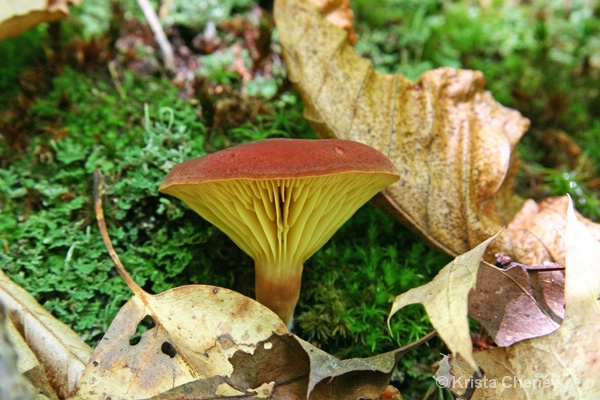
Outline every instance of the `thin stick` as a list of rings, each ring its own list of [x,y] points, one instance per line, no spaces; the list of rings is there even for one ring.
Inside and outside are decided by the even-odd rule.
[[[102,202],[101,193],[103,182],[101,173],[97,170],[93,172],[94,189],[93,192],[96,217],[101,234],[105,245],[112,260],[116,267],[117,271],[122,278],[135,295],[144,300],[147,294],[130,276],[121,262],[113,246],[107,230],[106,224],[102,207]]]
[[[393,351],[396,357],[400,356],[408,351],[413,349],[435,337],[437,334],[437,330],[433,330],[433,331],[421,338],[404,346]]]
[[[116,89],[119,95],[122,99],[126,99],[127,97],[119,80],[119,78],[118,73],[116,69],[114,60],[111,60],[108,64],[108,69]]]
[[[163,29],[157,14],[148,0],[136,0],[142,10],[145,16],[163,55],[163,59],[166,69],[173,72],[175,71],[174,53],[172,47],[169,42]]]

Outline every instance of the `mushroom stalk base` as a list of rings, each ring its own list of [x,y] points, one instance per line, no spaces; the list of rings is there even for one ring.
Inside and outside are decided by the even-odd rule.
[[[257,265],[255,276],[255,282],[256,300],[276,313],[287,326],[290,327],[296,305],[298,301],[300,292],[302,273],[302,268],[293,268],[299,272],[283,275],[270,273],[270,274],[261,273],[261,269]]]

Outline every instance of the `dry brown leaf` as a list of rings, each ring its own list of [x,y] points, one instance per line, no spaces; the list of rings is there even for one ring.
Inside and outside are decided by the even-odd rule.
[[[288,333],[281,335],[275,334],[264,341],[258,342],[253,353],[249,353],[243,350],[237,351],[229,360],[233,368],[232,375],[226,378],[218,376],[207,379],[200,379],[175,388],[156,397],[151,400],[175,400],[183,397],[196,399],[213,398],[218,391],[217,398],[226,398],[231,395],[244,396],[243,398],[268,398],[296,400],[307,400],[307,391],[310,362],[305,352],[293,335]]]
[[[578,221],[571,204],[567,212],[567,225],[564,237],[566,251],[565,318],[559,329],[549,335],[520,342],[505,348],[497,348],[475,354],[475,359],[484,372],[484,376],[473,392],[473,399],[490,398],[515,399],[519,398],[552,399],[587,399],[596,398],[600,392],[600,343],[597,339],[600,335],[600,244],[590,233],[583,223]],[[463,393],[473,370],[460,360],[452,360],[452,368],[453,392]]]
[[[477,278],[476,288],[469,296],[469,315],[483,326],[498,346],[509,346],[518,341],[545,335],[558,329],[564,317],[564,275],[562,271],[527,271],[521,267],[517,266],[504,270],[483,262],[480,266]]]
[[[530,123],[517,112],[501,106],[484,89],[485,84],[481,72],[443,68],[425,72],[415,84],[401,75],[385,75],[374,70],[371,62],[358,56],[346,42],[346,33],[325,21],[313,6],[302,0],[276,0],[275,16],[291,82],[296,84],[306,103],[305,115],[320,136],[348,139],[367,143],[387,155],[400,170],[401,179],[383,192],[394,215],[412,226],[430,243],[452,255],[462,254],[492,235],[508,222],[520,205],[520,200],[513,196],[512,177],[515,171],[512,150]]]
[[[44,368],[17,329],[9,318],[6,321],[7,334],[9,341],[17,356],[17,370],[26,380],[27,389],[30,394],[36,393],[35,399],[40,400],[45,399],[58,400],[58,396],[52,387],[45,372]],[[14,399],[9,396],[8,398]],[[0,398],[6,398],[1,396]]]
[[[568,208],[569,198],[565,196],[545,199],[537,203],[532,200],[527,200],[521,209],[507,227],[509,234],[504,238],[503,249],[507,250],[515,260],[523,264],[534,265],[550,261],[565,265],[565,249],[563,239],[561,235],[567,224],[564,215],[564,210]],[[582,217],[576,213],[577,217],[583,222],[594,238],[600,239],[600,226]]]
[[[79,336],[67,326],[55,318],[47,311],[27,292],[13,282],[0,270],[0,305],[2,306],[28,347],[42,366],[52,387],[59,397],[66,398],[74,389],[82,373],[91,353],[91,348],[83,342]],[[29,365],[35,367],[31,358]],[[26,368],[23,372],[30,370]],[[18,349],[23,347],[18,345]]]
[[[399,74],[387,75],[375,71],[370,61],[359,57],[347,41],[346,32],[330,24],[312,4],[305,0],[275,0],[275,17],[290,79],[298,88],[305,102],[305,115],[319,136],[324,138],[335,137],[363,142],[386,154],[400,170],[401,179],[386,189],[375,202],[418,233],[433,246],[453,256],[464,253],[509,224],[524,202],[514,194],[514,177],[519,163],[514,148],[529,125],[529,121],[517,112],[502,106],[486,90],[482,73],[477,71],[441,68],[423,73],[416,83]],[[536,218],[534,223],[514,223],[489,248],[487,258],[493,259],[493,253],[504,252],[523,264],[534,265],[549,261],[560,262],[561,244],[550,237],[542,241],[535,234],[554,222]],[[528,202],[520,215],[524,217],[532,205]],[[560,257],[548,259],[548,255]]]
[[[327,21],[336,26],[347,31],[348,44],[352,45],[356,42],[358,38],[354,31],[353,24],[354,14],[350,6],[350,0],[307,0],[316,6],[321,12],[327,20]]]
[[[25,364],[25,368],[29,367],[31,363],[27,363],[27,359],[18,355],[14,349],[16,346],[13,337],[16,330],[10,321],[6,319],[1,306],[0,309],[0,382],[3,382],[0,386],[0,399],[29,400],[33,398],[33,392],[31,386],[19,371],[18,362]],[[16,333],[17,339],[21,337]],[[39,365],[36,359],[35,364]]]
[[[83,399],[112,398],[127,399],[150,398],[192,381],[217,377],[227,379],[234,371],[229,359],[238,349],[251,353],[255,350],[257,343],[270,337],[274,333],[287,333],[285,325],[273,312],[253,300],[230,290],[210,286],[192,285],[172,289],[156,295],[139,292],[121,309],[98,346],[93,353],[82,377],[77,396]],[[151,316],[156,326],[143,333],[138,344],[130,345],[130,338],[136,333],[138,326],[146,316]],[[214,389],[224,390],[218,386]]]
[[[220,377],[198,380],[173,389],[152,399],[155,400],[173,400],[183,398],[215,398],[216,388],[220,387],[221,391],[216,398],[223,398],[236,395],[245,398],[267,398],[293,400],[309,399],[314,400],[346,400],[378,398],[385,393],[391,399],[400,397],[398,392],[388,388],[390,377],[396,363],[400,356],[410,349],[424,342],[435,335],[431,334],[410,345],[382,355],[361,359],[339,360],[292,334],[275,334],[266,340],[257,344],[256,348],[252,354],[240,349],[229,359],[234,371],[226,380]]]
[[[69,13],[68,6],[79,4],[79,0],[0,0],[0,40],[16,36],[25,31],[43,22],[51,22],[67,18]]]
[[[400,309],[411,304],[423,304],[433,326],[453,354],[461,354],[475,370],[476,365],[473,355],[473,350],[467,315],[469,292],[475,287],[480,263],[488,246],[499,234],[499,233],[480,244],[472,250],[456,258],[442,269],[431,282],[408,291],[395,298],[388,320]]]

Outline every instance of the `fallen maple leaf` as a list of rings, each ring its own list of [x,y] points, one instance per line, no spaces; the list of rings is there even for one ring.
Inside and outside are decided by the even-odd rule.
[[[52,388],[60,398],[65,398],[72,393],[88,361],[91,349],[73,330],[55,318],[46,310],[28,293],[22,288],[13,282],[0,270],[0,304],[8,315],[11,322],[17,330],[22,340],[17,341],[17,337],[13,334],[13,344],[21,358],[21,373],[31,371],[31,375],[39,375],[39,379],[34,378],[32,383],[36,386],[45,386],[43,381],[46,377]],[[29,361],[25,362],[26,357]]]
[[[67,18],[69,14],[68,5],[78,5],[80,0],[0,0],[0,40],[16,36],[25,31],[43,22],[51,22]]]
[[[434,328],[453,354],[460,354],[475,370],[477,366],[473,356],[473,350],[467,315],[469,292],[474,288],[477,278],[479,266],[483,256],[488,246],[499,234],[499,233],[480,244],[472,250],[456,258],[442,269],[431,282],[398,295],[394,301],[388,319],[388,327],[390,318],[398,311],[407,305],[419,303],[423,305]]]
[[[469,389],[475,399],[486,398],[587,399],[596,398],[600,390],[600,343],[597,339],[600,334],[600,244],[590,233],[583,223],[577,220],[572,204],[568,206],[566,231],[564,238],[566,251],[565,318],[559,329],[548,335],[519,342],[509,347],[493,349],[476,353],[475,359],[484,372],[484,376]],[[451,376],[447,376],[445,382],[452,383],[452,390],[458,394],[464,393],[466,385],[472,375],[472,371],[461,358],[451,360]]]
[[[529,125],[529,121],[517,112],[502,106],[486,91],[483,75],[478,71],[442,68],[424,72],[415,83],[399,74],[388,75],[377,72],[369,60],[359,57],[347,41],[347,33],[326,20],[319,9],[306,0],[275,0],[275,18],[290,79],[297,87],[305,102],[304,115],[320,137],[348,139],[366,143],[387,155],[399,169],[401,178],[373,201],[420,234],[431,245],[453,256],[464,253],[509,224],[524,203],[514,192],[514,177],[518,167],[517,155],[513,150]],[[493,253],[504,252],[523,264],[534,265],[549,261],[561,263],[562,244],[551,234],[540,237],[535,235],[553,225],[553,219],[535,218],[535,222],[521,221],[521,217],[534,218],[528,213],[532,205],[530,200],[504,233],[489,247],[487,257],[493,259]]]

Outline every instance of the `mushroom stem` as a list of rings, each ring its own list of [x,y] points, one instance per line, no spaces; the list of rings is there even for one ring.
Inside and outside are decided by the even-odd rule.
[[[276,313],[289,328],[291,328],[294,311],[299,298],[302,274],[302,265],[291,267],[275,267],[268,265],[259,265],[258,262],[255,266],[255,282],[256,300]],[[280,271],[284,273],[276,273]]]

